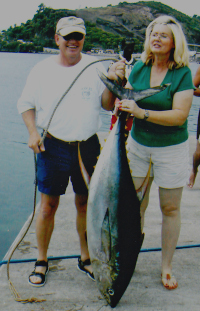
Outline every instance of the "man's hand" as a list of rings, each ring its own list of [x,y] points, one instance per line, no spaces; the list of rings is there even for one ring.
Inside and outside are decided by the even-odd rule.
[[[45,150],[44,144],[42,143],[40,147],[40,145],[41,137],[37,131],[34,132],[30,134],[28,144],[29,148],[30,148],[35,152],[33,153],[37,153],[44,152]]]
[[[108,72],[108,75],[107,75],[109,79],[118,81],[118,77],[119,78],[123,81],[125,77],[125,59],[123,59],[113,64],[110,68]]]
[[[38,132],[35,123],[35,111],[34,109],[30,109],[30,110],[25,111],[22,115],[23,120],[28,130],[29,134],[29,140],[28,145],[35,153],[39,153],[45,151],[44,145],[43,144],[40,146],[41,137]]]

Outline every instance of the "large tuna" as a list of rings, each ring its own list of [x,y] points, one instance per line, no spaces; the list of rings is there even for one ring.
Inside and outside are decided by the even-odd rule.
[[[99,158],[90,182],[87,212],[87,234],[90,257],[97,285],[102,295],[112,307],[116,306],[126,289],[132,277],[143,239],[140,221],[140,202],[137,196],[130,171],[125,148],[125,126],[127,113],[122,112],[119,117],[106,142]],[[154,94],[164,89],[165,87],[141,92],[137,92],[137,100]],[[119,98],[120,92],[124,94],[123,90],[118,88],[116,93],[116,86],[104,76],[102,81],[106,80],[106,86],[114,92]],[[133,92],[130,97],[134,99]]]

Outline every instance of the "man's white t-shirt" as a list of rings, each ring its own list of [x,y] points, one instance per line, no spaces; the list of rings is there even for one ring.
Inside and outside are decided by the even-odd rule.
[[[95,63],[88,67],[81,75],[61,102],[58,107],[53,117],[48,131],[56,138],[66,141],[79,141],[86,140],[97,132],[101,125],[100,115],[101,103],[101,97],[102,93],[105,88],[97,73],[96,67],[106,75],[105,67],[100,63]],[[83,68],[97,59],[88,55],[82,54],[82,57],[78,64],[70,67],[65,67],[58,64],[55,59],[56,56],[52,56],[38,63],[31,71],[27,79],[27,81],[21,96],[18,101],[17,105],[19,114],[31,109],[36,109],[37,126],[43,129],[46,129],[53,111],[60,99]]]

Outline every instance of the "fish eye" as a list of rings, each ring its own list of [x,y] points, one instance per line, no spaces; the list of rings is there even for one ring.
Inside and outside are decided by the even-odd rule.
[[[108,289],[108,294],[111,296],[115,295],[114,294],[114,290],[112,289]]]

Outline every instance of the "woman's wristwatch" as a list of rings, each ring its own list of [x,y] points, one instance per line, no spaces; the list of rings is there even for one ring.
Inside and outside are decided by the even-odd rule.
[[[149,111],[145,109],[144,117],[143,120],[147,120],[149,116]]]

